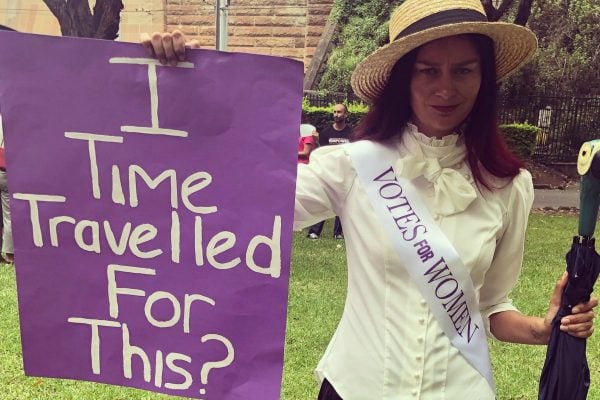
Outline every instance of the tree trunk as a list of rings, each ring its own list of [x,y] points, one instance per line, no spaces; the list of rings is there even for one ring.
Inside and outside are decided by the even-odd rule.
[[[510,9],[514,2],[514,0],[502,0],[502,1],[497,9],[494,6],[492,0],[482,0],[482,3],[489,21],[493,22],[497,21]]]
[[[101,1],[97,0],[94,9],[94,24],[96,28],[96,33],[94,37],[111,40],[115,40],[118,36],[120,21],[120,13],[123,8],[123,4],[121,0],[109,0]]]
[[[526,25],[531,15],[531,11],[533,3],[533,0],[521,0],[518,8],[517,15],[514,21],[514,23],[522,26]]]
[[[88,0],[43,0],[50,10],[58,20],[61,30],[63,36],[83,37],[113,40],[117,38],[118,34],[120,19],[120,12],[123,7],[122,0],[97,0],[95,5],[93,15],[90,8]]]

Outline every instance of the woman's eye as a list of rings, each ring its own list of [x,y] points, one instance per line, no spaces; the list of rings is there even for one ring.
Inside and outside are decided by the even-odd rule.
[[[472,70],[468,68],[459,68],[454,72],[458,75],[464,75],[469,74]]]
[[[424,68],[419,70],[419,72],[422,74],[430,76],[433,76],[437,74],[437,69],[433,68]]]

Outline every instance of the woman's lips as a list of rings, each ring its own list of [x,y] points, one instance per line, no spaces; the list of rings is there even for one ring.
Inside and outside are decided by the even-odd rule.
[[[444,106],[432,105],[431,107],[437,111],[441,113],[447,114],[452,112],[458,108],[458,105]]]

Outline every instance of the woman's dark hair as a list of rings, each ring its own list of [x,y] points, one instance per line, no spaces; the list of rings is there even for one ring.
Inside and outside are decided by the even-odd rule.
[[[467,159],[476,182],[491,190],[491,185],[483,176],[481,165],[494,176],[501,178],[515,177],[524,165],[509,149],[499,132],[497,118],[497,90],[494,42],[486,36],[477,34],[468,34],[467,37],[473,42],[480,57],[482,78],[480,89],[472,110],[467,118],[462,132],[467,150]],[[412,114],[410,103],[410,83],[419,47],[404,55],[394,66],[387,84],[354,131],[353,141],[365,139],[382,142],[401,135]]]

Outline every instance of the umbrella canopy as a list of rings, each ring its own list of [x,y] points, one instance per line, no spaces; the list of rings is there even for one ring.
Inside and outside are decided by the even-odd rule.
[[[566,254],[568,281],[563,293],[561,307],[552,322],[552,330],[547,349],[546,357],[540,381],[538,400],[586,400],[590,382],[590,375],[586,355],[586,340],[574,337],[560,330],[560,322],[563,317],[571,314],[571,309],[576,305],[589,300],[595,282],[600,272],[600,257],[594,247],[594,240],[587,237],[575,236],[571,250]]]

